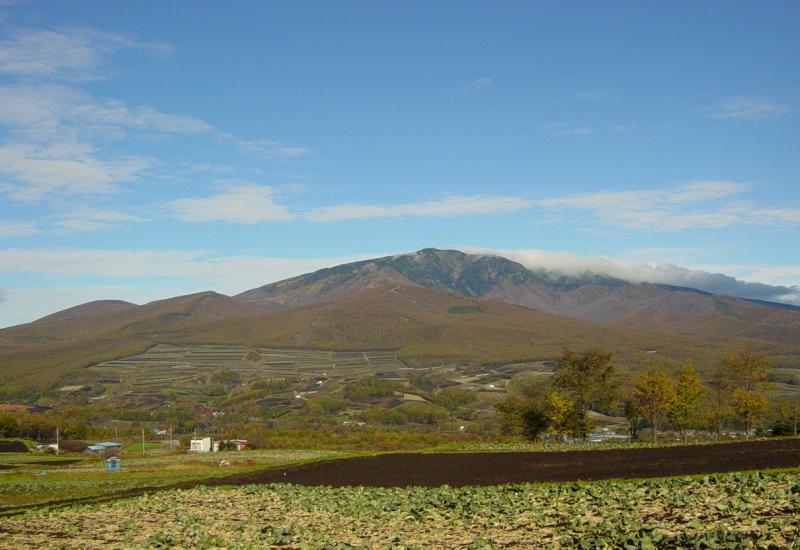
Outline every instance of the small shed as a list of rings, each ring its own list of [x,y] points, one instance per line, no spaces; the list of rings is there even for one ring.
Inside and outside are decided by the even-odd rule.
[[[102,454],[108,453],[109,451],[118,452],[118,450],[122,448],[123,445],[121,443],[106,441],[108,442],[102,442],[87,446],[84,451],[89,453]]]
[[[111,456],[106,461],[106,470],[110,472],[119,472],[121,468],[121,460],[115,456]]]
[[[194,438],[190,440],[190,444],[189,449],[190,452],[212,452],[212,442],[210,437],[206,437],[204,438]]]
[[[241,451],[245,450],[248,445],[248,440],[240,439],[232,439],[234,440],[229,440],[228,442],[233,445],[236,451]]]

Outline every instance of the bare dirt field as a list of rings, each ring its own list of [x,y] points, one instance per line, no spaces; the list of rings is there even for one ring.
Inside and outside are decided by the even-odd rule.
[[[435,454],[403,453],[335,460],[219,478],[202,482],[209,485],[233,485],[259,483],[289,483],[312,486],[368,486],[377,487],[494,485],[498,484],[656,477],[792,467],[800,467],[800,439],[775,440],[672,447],[590,451],[542,452],[442,453]]]

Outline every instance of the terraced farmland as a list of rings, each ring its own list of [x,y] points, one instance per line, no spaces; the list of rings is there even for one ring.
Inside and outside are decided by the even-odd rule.
[[[157,345],[143,354],[104,362],[89,368],[88,372],[95,386],[102,386],[103,391],[92,399],[120,398],[156,405],[168,396],[204,396],[214,376],[223,373],[232,373],[245,384],[255,380],[284,379],[290,378],[298,381],[301,386],[321,385],[330,379],[349,380],[371,375],[397,379],[405,378],[407,369],[393,352],[343,352],[262,348],[249,348],[241,346],[198,345],[191,346]]]

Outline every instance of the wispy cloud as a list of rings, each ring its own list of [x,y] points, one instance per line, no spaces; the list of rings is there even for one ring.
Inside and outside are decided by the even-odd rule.
[[[585,136],[593,133],[594,129],[592,126],[580,125],[574,125],[569,123],[559,122],[551,122],[541,126],[544,131],[553,136]]]
[[[293,146],[271,140],[251,140],[239,139],[224,132],[220,137],[231,140],[238,148],[247,153],[269,159],[280,158],[295,158],[308,156],[314,154],[314,150],[310,148],[301,146]]]
[[[714,104],[702,107],[699,110],[711,118],[720,119],[737,119],[741,120],[752,119],[760,119],[773,118],[789,112],[792,108],[773,99],[764,97],[748,96],[739,96],[725,99]]]
[[[488,77],[480,77],[473,80],[464,86],[464,94],[471,94],[487,88],[493,85],[494,82],[492,78]]]
[[[8,221],[0,221],[0,238],[19,237],[28,236],[40,233],[40,230],[36,223],[30,222]]]
[[[415,217],[442,218],[476,215],[490,215],[532,209],[544,210],[564,222],[579,225],[593,224],[628,229],[655,231],[675,231],[757,224],[766,225],[800,224],[800,206],[766,207],[739,198],[751,187],[741,182],[719,180],[691,182],[670,187],[621,191],[599,191],[536,199],[518,195],[452,195],[434,199],[400,203],[346,203],[310,208],[292,207],[278,203],[275,198],[275,188],[250,182],[224,184],[211,196],[178,199],[167,205],[177,219],[193,222],[220,221],[242,224],[292,220],[325,223],[353,220],[411,218]]]
[[[395,204],[367,204],[349,203],[306,209],[289,207],[275,202],[275,188],[250,182],[221,184],[218,193],[205,197],[179,199],[171,202],[168,207],[175,217],[184,221],[194,222],[224,221],[229,223],[250,224],[264,222],[301,220],[318,223],[384,218],[425,217],[452,217],[470,215],[483,215],[510,212],[527,208],[532,202],[524,197],[514,196],[472,195],[468,196],[454,195],[432,200]]]
[[[717,228],[740,224],[792,224],[800,221],[800,207],[787,206],[779,208],[763,207],[741,200],[718,201],[738,196],[749,188],[746,184],[730,181],[707,181],[691,183],[665,188],[623,191],[606,191],[571,194],[560,197],[537,200],[535,204],[554,213],[566,215],[577,214],[582,221],[588,212],[593,222],[628,229],[664,231],[674,231],[690,229]]]
[[[288,221],[294,219],[295,215],[285,206],[275,203],[273,188],[248,182],[242,183],[231,183],[219,185],[219,193],[205,197],[177,199],[168,205],[170,209],[179,220],[190,222],[205,222],[220,221],[239,224],[252,224],[269,221]]]
[[[468,215],[493,214],[509,212],[524,209],[530,206],[531,202],[527,198],[516,196],[503,196],[481,195],[466,196],[454,195],[435,200],[389,205],[377,205],[349,203],[313,209],[305,213],[305,218],[314,222],[329,222],[345,220],[380,218],[425,217],[450,217]]]
[[[55,84],[32,85],[31,84],[0,86],[0,124],[7,126],[17,140],[40,141],[55,139],[68,133],[84,138],[99,137],[119,139],[125,137],[128,130],[174,134],[198,134],[211,132],[212,127],[202,120],[186,115],[163,113],[149,106],[127,107],[121,102],[111,99],[97,99],[72,87]]]
[[[74,232],[81,232],[94,231],[106,229],[122,224],[139,223],[151,221],[147,218],[134,215],[125,212],[92,208],[84,206],[72,209],[68,212],[54,216],[51,222],[54,227],[61,231]]]
[[[29,30],[16,32],[13,37],[0,42],[0,72],[16,76],[58,78],[68,80],[87,80],[101,78],[107,75],[106,68],[109,54],[121,49],[139,49],[161,54],[169,52],[170,47],[163,43],[151,43],[141,42],[122,34],[100,32],[88,29],[68,29],[66,30]]]
[[[576,95],[576,98],[581,101],[595,102],[603,100],[607,97],[606,93],[590,91],[585,91],[587,92],[582,92]]]

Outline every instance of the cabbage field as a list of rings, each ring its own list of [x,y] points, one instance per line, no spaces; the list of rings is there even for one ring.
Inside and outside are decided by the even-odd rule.
[[[126,548],[130,547],[231,548],[599,548],[800,548],[800,471],[785,470],[649,480],[450,488],[408,488],[404,489],[303,487],[294,485],[258,485],[166,491],[108,503],[29,512],[24,515],[0,519],[0,540],[5,548]]]

